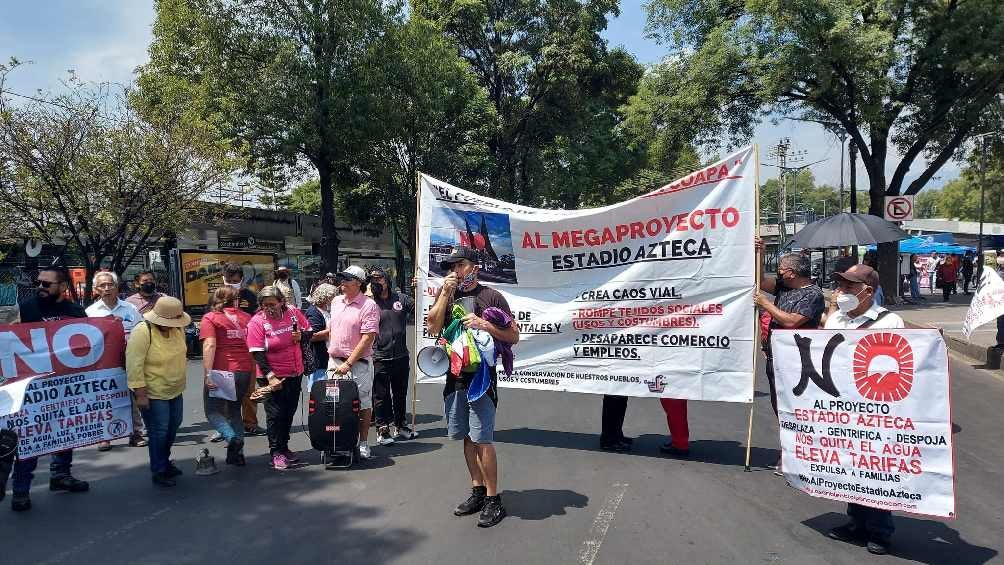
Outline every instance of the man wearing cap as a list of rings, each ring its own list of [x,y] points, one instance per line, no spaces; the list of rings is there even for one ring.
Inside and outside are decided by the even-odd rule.
[[[414,311],[414,302],[410,297],[392,290],[386,272],[379,268],[372,268],[370,272],[369,283],[373,298],[380,310],[380,326],[374,349],[374,369],[373,400],[379,445],[388,445],[394,443],[394,438],[411,439],[418,436],[406,423],[406,402],[410,371],[410,357],[408,349],[406,328],[409,315]],[[394,434],[389,428],[394,424]]]
[[[823,329],[903,329],[905,325],[901,317],[874,303],[875,290],[879,287],[879,275],[872,267],[859,263],[842,273],[834,273],[833,277],[838,286],[835,292],[838,310],[827,318]],[[867,550],[874,554],[887,554],[894,528],[891,511],[878,509],[851,503],[847,507],[847,513],[852,521],[829,532],[831,538],[842,541],[867,544]]]
[[[340,286],[342,294],[332,299],[328,338],[329,371],[333,370],[336,375],[344,375],[350,373],[358,388],[360,399],[360,413],[359,454],[362,459],[369,459],[371,455],[368,443],[368,434],[372,413],[373,363],[373,345],[380,326],[380,310],[374,301],[365,295],[366,273],[362,268],[354,265],[346,268],[340,275]]]
[[[84,309],[65,297],[69,282],[69,274],[65,269],[54,267],[41,269],[37,277],[35,294],[19,303],[20,319],[22,323],[54,321],[69,318],[80,318],[87,317]],[[13,496],[11,502],[12,511],[28,511],[32,505],[29,493],[39,458],[33,457],[26,459],[17,459],[14,464],[11,477]],[[73,450],[67,450],[51,454],[50,471],[50,491],[85,492],[89,490],[89,483],[74,478],[71,474]]]
[[[478,527],[490,527],[500,522],[507,514],[498,493],[497,476],[497,457],[493,444],[494,421],[498,401],[496,368],[490,367],[491,382],[487,392],[473,403],[468,401],[467,392],[474,375],[466,373],[447,375],[444,393],[448,432],[451,439],[464,441],[464,455],[473,485],[471,496],[454,510],[454,515],[461,516],[480,512]],[[497,307],[512,319],[512,312],[505,298],[497,291],[479,284],[477,278],[479,267],[475,251],[467,247],[459,247],[440,263],[441,270],[449,271],[428,315],[427,324],[431,335],[438,335],[451,319],[452,307],[457,300],[469,297],[474,298],[474,312],[468,312],[463,319],[464,327],[486,331],[497,342],[516,344],[520,336],[516,321],[511,321],[508,327],[499,327],[483,319],[484,310]]]

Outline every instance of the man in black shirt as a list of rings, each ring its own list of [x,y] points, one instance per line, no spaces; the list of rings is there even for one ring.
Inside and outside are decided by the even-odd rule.
[[[408,349],[406,328],[409,315],[414,311],[414,301],[409,297],[392,290],[385,272],[381,269],[375,268],[370,271],[370,287],[373,298],[380,309],[380,329],[374,345],[374,369],[373,400],[378,436],[378,445],[389,445],[394,443],[394,438],[412,439],[418,435],[406,424],[406,402],[410,371],[410,358]],[[395,433],[391,433],[390,426],[393,422]]]
[[[64,269],[48,268],[39,272],[36,293],[19,304],[21,323],[54,321],[70,318],[85,318],[86,314],[83,308],[74,302],[66,299],[64,295],[68,288],[69,275]],[[73,450],[52,453],[50,465],[50,491],[85,492],[89,490],[89,483],[74,478],[71,474]],[[12,485],[12,511],[25,511],[31,508],[29,492],[38,460],[34,458],[17,460],[13,466]]]
[[[796,328],[811,329],[819,327],[821,318],[825,308],[824,299],[821,289],[811,283],[811,263],[808,257],[793,253],[780,257],[776,277],[761,276],[760,290],[775,295],[773,303],[758,291],[755,304],[771,315],[771,319],[768,334],[765,338],[765,352],[767,356],[767,363],[765,369],[769,384],[772,407],[777,415],[777,401],[771,351],[769,345],[769,332],[776,328],[792,329]],[[759,265],[762,270],[762,253],[758,253]],[[762,246],[758,238],[758,245]]]
[[[464,440],[464,454],[473,485],[472,495],[454,510],[456,516],[469,515],[481,511],[478,527],[491,527],[503,519],[506,513],[497,490],[497,456],[492,442],[497,401],[497,376],[493,366],[490,372],[491,381],[487,393],[473,402],[468,401],[467,392],[474,375],[470,373],[447,374],[444,395],[448,433],[451,439]],[[500,309],[511,317],[512,312],[506,300],[499,292],[479,284],[477,278],[479,268],[477,254],[472,248],[458,247],[452,254],[441,262],[441,269],[449,271],[428,315],[428,331],[437,336],[451,320],[452,307],[457,300],[468,297],[474,298],[474,312],[463,317],[463,323],[466,328],[482,330],[490,334],[495,341],[513,344],[519,342],[519,328],[514,320],[506,328],[498,327],[482,318],[485,309],[492,307]]]

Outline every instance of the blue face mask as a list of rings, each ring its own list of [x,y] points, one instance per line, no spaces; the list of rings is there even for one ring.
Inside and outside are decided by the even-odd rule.
[[[461,291],[468,291],[473,289],[476,285],[475,278],[476,275],[474,270],[463,277],[458,286]]]

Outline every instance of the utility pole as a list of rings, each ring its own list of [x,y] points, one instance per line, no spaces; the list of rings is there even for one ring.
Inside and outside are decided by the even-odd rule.
[[[850,195],[850,209],[851,213],[857,213],[856,172],[856,165],[857,149],[856,144],[852,141],[848,146],[849,156],[849,173]]]
[[[847,135],[843,130],[839,130],[838,137],[841,144],[841,149],[840,153],[841,157],[840,166],[840,183],[839,194],[840,204],[839,211],[841,214],[844,210],[844,193],[845,189],[844,182],[844,146]]]
[[[977,255],[978,262],[976,275],[977,281],[981,280],[982,271],[984,263],[984,224],[985,202],[986,174],[987,140],[988,137],[998,135],[998,130],[985,133],[973,136],[973,139],[978,141],[980,152],[979,166],[980,178],[980,195],[979,218],[979,235]]]
[[[780,169],[778,204],[779,249],[783,247],[784,242],[787,238],[786,227],[788,217],[787,208],[787,199],[788,181],[793,171],[798,171],[806,167],[792,169],[788,164],[803,161],[807,151],[791,151],[791,139],[786,137],[779,140],[777,144],[771,148],[768,157],[776,159],[776,166]],[[793,224],[793,233],[795,227]]]

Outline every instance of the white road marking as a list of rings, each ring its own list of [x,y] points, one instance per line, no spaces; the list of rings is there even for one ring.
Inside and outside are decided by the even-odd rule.
[[[584,541],[579,553],[579,564],[584,565],[592,565],[596,558],[607,533],[629,485],[625,483],[615,483],[611,493],[597,515],[590,529],[588,538]]]

